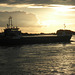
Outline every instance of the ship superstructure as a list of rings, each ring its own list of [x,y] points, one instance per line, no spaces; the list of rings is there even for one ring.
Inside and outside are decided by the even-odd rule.
[[[21,32],[17,26],[15,27],[13,26],[12,21],[12,17],[10,15],[9,20],[9,24],[6,25],[8,26],[4,29],[4,33],[5,37],[7,37],[11,39],[17,39],[15,38],[19,39],[21,36]]]

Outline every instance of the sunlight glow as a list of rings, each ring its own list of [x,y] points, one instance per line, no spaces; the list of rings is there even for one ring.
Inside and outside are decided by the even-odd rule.
[[[4,11],[4,9],[6,10],[9,12],[16,11],[22,11],[23,12],[35,14],[33,16],[34,18],[33,19],[37,18],[36,19],[37,22],[35,22],[37,24],[32,24],[29,28],[27,27],[26,29],[22,29],[24,32],[26,30],[28,32],[32,32],[30,31],[35,32],[42,32],[40,31],[45,32],[54,32],[59,29],[63,29],[64,27],[63,26],[64,22],[67,26],[66,25],[66,30],[67,28],[70,29],[75,30],[75,26],[74,28],[75,24],[74,18],[75,16],[75,6],[68,5],[70,6],[66,5],[54,5],[50,4],[48,5],[44,4],[46,5],[42,4],[15,4],[17,5],[13,4],[8,5],[10,4],[0,4],[0,7],[3,8],[5,8],[3,9],[0,9],[0,11],[4,12],[2,11],[6,12],[5,13],[7,12]],[[30,20],[30,19],[31,18],[27,17],[26,18],[28,23]],[[26,25],[25,22],[26,21],[20,21],[25,25]],[[30,21],[34,23],[34,21],[35,20]],[[23,18],[24,20],[26,19],[22,17],[24,17],[26,16],[21,17]],[[31,16],[29,14],[27,15]],[[40,24],[40,28],[39,26]]]
[[[47,21],[43,21],[42,20],[41,25],[45,26],[49,26],[50,25],[50,21],[48,19]]]
[[[30,6],[27,8],[43,8],[43,6]]]
[[[69,6],[60,6],[62,7],[57,7],[55,8],[57,11],[66,12],[70,10],[70,8],[73,8]]]
[[[61,5],[51,5],[55,7],[52,7],[58,11],[62,12],[75,11],[75,9],[74,11],[75,6],[71,6]]]

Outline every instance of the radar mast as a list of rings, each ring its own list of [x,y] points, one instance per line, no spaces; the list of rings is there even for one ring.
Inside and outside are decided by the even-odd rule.
[[[9,20],[9,25],[12,29],[13,26],[12,23],[12,17],[10,15]]]

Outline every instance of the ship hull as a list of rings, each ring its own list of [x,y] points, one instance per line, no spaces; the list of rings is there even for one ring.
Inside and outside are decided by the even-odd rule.
[[[70,40],[72,36],[71,35],[68,35],[64,36],[27,36],[29,37],[25,36],[27,37],[22,37],[19,39],[13,39],[3,38],[5,39],[1,38],[0,39],[0,45],[16,45],[29,44],[38,44],[51,43],[64,42],[70,42]]]

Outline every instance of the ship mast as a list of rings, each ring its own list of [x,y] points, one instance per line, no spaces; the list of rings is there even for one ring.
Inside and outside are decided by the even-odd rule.
[[[65,31],[66,26],[64,23],[64,29]]]
[[[12,23],[12,17],[10,15],[9,20],[9,25],[12,29],[13,26]]]

